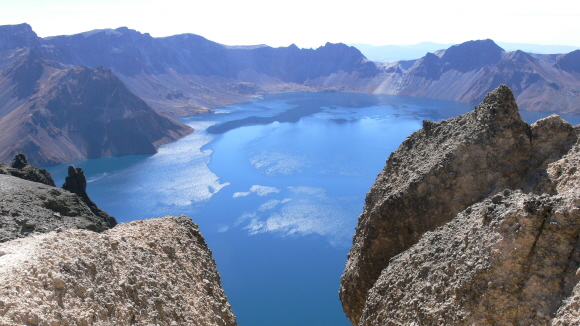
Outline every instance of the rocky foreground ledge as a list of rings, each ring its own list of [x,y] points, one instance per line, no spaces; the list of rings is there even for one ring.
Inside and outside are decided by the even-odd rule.
[[[0,325],[175,325],[236,325],[235,318],[221,286],[220,278],[209,250],[195,223],[185,216],[167,216],[160,218],[124,223],[102,233],[76,229],[40,234],[0,244]]]
[[[18,154],[11,165],[0,164],[0,325],[62,326],[69,325],[236,325],[236,321],[223,290],[215,262],[196,224],[186,216],[172,216],[120,224],[91,201],[86,191],[86,181],[82,169],[71,166],[63,188],[56,188],[49,173],[28,164],[24,155]]]
[[[437,123],[425,121],[422,129],[412,135],[393,153],[368,194],[341,282],[340,296],[345,311],[353,325],[580,325],[580,173],[578,169],[580,162],[579,130],[556,116],[545,118],[530,126],[521,120],[513,95],[507,86],[503,85],[486,96],[483,102],[470,113]]]

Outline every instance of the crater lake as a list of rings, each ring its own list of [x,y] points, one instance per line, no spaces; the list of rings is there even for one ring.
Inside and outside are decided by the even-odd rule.
[[[188,215],[198,224],[216,261],[224,288],[240,326],[269,326],[273,325],[330,326],[350,325],[342,310],[338,295],[339,283],[359,215],[362,211],[365,196],[390,155],[408,135],[422,127],[422,119],[438,121],[473,110],[473,105],[432,99],[396,96],[378,96],[354,93],[285,93],[267,95],[248,102],[215,109],[213,113],[180,119],[195,129],[194,133],[173,143],[162,146],[156,155],[136,155],[85,160],[71,163],[84,169],[88,182],[87,192],[94,202],[121,222],[167,215]],[[69,164],[47,168],[59,186],[63,183]],[[521,111],[522,116],[530,123],[550,114]],[[575,125],[580,121],[577,115],[561,115]]]

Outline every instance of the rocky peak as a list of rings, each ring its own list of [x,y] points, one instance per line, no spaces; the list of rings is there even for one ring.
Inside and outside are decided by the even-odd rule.
[[[580,73],[580,50],[575,50],[558,58],[557,62],[556,62],[555,66],[563,70],[570,72],[575,72]]]
[[[487,65],[498,63],[502,57],[503,49],[490,39],[478,40],[465,42],[457,45],[452,46],[445,51],[441,58],[444,63],[444,71],[455,69],[461,72],[465,72],[481,68]]]
[[[419,241],[423,236],[452,220],[458,213],[470,206],[505,189],[511,189],[540,194],[553,189],[554,185],[548,178],[547,166],[564,155],[578,139],[577,131],[559,118],[552,117],[530,126],[521,119],[512,93],[507,86],[502,85],[487,95],[474,111],[457,117],[436,123],[425,121],[422,129],[409,136],[396,151],[391,154],[384,169],[367,195],[363,212],[360,217],[341,283],[340,296],[345,312],[354,325],[358,323],[367,301],[367,295],[381,274],[395,256],[404,252]]]
[[[28,47],[33,47],[39,44],[39,39],[36,33],[32,29],[30,25],[23,23],[25,24],[11,25],[6,25],[0,26],[0,50],[4,50],[17,48]]]
[[[96,216],[98,216],[105,220],[108,226],[111,227],[115,226],[117,223],[116,219],[97,207],[97,206],[89,197],[86,191],[87,183],[84,173],[83,169],[79,167],[75,167],[71,164],[68,169],[68,174],[62,187],[63,189],[75,194],[83,200],[84,202]]]
[[[90,200],[86,192],[86,188],[87,184],[83,169],[79,167],[77,167],[70,165],[68,169],[68,175],[65,179],[65,181],[62,188],[76,194],[80,197],[86,200]]]
[[[481,121],[481,123],[486,123],[498,125],[502,124],[507,125],[513,125],[514,123],[521,124],[523,123],[519,111],[514,95],[507,85],[501,85],[493,91],[485,95],[483,102],[475,108],[475,115],[477,120]]]

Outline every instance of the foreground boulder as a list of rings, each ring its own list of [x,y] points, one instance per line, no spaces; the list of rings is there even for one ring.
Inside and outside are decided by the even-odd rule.
[[[345,312],[354,325],[439,325],[443,324],[476,325],[544,325],[562,319],[566,325],[576,310],[574,300],[569,299],[578,281],[576,274],[580,262],[578,238],[580,234],[579,211],[576,207],[580,200],[576,169],[578,160],[577,129],[556,116],[547,117],[530,126],[521,120],[511,91],[505,86],[501,86],[487,96],[473,112],[438,123],[425,121],[423,128],[411,136],[392,154],[368,195],[341,283],[340,294]]]
[[[0,244],[0,325],[24,324],[36,325],[236,325],[235,318],[221,286],[221,281],[211,254],[196,224],[187,217],[166,216],[161,218],[125,223],[103,233],[74,229],[37,235]]]

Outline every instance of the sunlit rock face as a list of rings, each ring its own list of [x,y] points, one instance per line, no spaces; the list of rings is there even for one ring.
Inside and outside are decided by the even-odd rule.
[[[14,240],[0,245],[0,324],[7,325],[23,324],[34,325],[127,325],[131,324],[196,325],[210,325],[233,326],[237,323],[221,286],[221,281],[211,254],[196,224],[186,217],[167,216],[162,218],[125,223],[103,233],[74,229],[35,235],[24,239]]]
[[[530,126],[521,120],[511,91],[503,85],[486,96],[484,100],[473,112],[438,123],[425,121],[423,128],[412,135],[393,153],[368,194],[341,282],[340,294],[344,309],[354,325],[392,325],[409,324],[426,325],[519,324],[565,324],[578,314],[575,308],[576,271],[580,265],[577,239],[580,234],[579,211],[576,206],[580,199],[576,171],[578,130],[556,116],[545,118]]]

